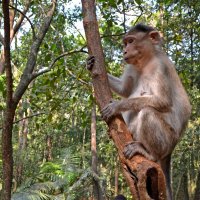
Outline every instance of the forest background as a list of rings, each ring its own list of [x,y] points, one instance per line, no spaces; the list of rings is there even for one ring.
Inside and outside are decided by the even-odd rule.
[[[57,2],[48,0],[12,0],[10,6],[11,72],[7,71],[4,67],[5,60],[4,47],[4,23],[2,6],[0,6],[0,46],[1,50],[0,67],[0,130],[2,134],[0,141],[1,148],[0,161],[0,167],[4,170],[0,170],[0,190],[5,183],[5,177],[7,172],[13,168],[12,187],[12,200],[47,199],[70,199],[85,200],[94,198],[99,199],[112,199],[116,194],[121,193],[131,200],[130,193],[120,169],[120,165],[115,148],[107,133],[107,126],[101,119],[99,111],[95,112],[95,103],[92,93],[91,78],[85,67],[88,56],[82,22],[83,21],[81,1],[63,0]],[[172,166],[173,192],[175,200],[199,200],[200,196],[200,80],[200,0],[164,0],[160,1],[148,0],[97,0],[96,4],[99,27],[105,56],[107,71],[119,77],[124,67],[122,56],[122,37],[131,25],[141,22],[153,25],[164,35],[164,49],[175,64],[179,75],[188,93],[193,107],[192,115],[184,136],[173,153]],[[10,86],[13,91],[10,104],[13,115],[13,123],[7,127],[12,127],[11,134],[6,134],[5,121],[9,103],[9,90]],[[10,168],[5,168],[5,163],[11,162]],[[13,80],[9,79],[8,73],[12,74]],[[5,155],[11,155],[9,161]],[[13,142],[7,145],[6,140]],[[7,194],[2,188],[2,194]]]

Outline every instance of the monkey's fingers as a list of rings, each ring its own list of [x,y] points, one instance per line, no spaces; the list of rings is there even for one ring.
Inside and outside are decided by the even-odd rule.
[[[126,145],[123,152],[125,157],[128,159],[130,159],[134,156],[135,152],[132,145],[128,144],[129,145]]]
[[[86,67],[88,70],[92,70],[93,67],[95,62],[95,57],[94,56],[90,56],[88,57],[86,63],[87,61]]]
[[[112,116],[109,110],[108,108],[108,110],[104,110],[101,114],[103,119],[106,121],[108,121],[111,117]]]
[[[112,107],[108,104],[107,106],[103,108],[101,112],[102,118],[106,121],[108,121],[113,115],[113,111]]]
[[[123,152],[125,157],[128,159],[130,159],[134,156],[134,152],[130,150],[125,151]]]

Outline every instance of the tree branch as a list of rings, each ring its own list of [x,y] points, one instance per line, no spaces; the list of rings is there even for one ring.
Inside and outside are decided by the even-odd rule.
[[[42,113],[36,113],[32,115],[22,118],[13,122],[13,124],[19,123],[19,122],[24,120],[27,119],[40,115],[47,114],[44,112],[40,112]],[[3,127],[0,127],[1,130]]]
[[[21,14],[16,23],[13,29],[12,35],[11,36],[11,40],[12,40],[17,32],[21,26],[22,22],[23,22],[24,18],[26,18],[30,25],[32,30],[33,35],[33,39],[35,39],[36,36],[33,24],[32,23],[29,18],[29,17],[26,16],[26,14],[30,6],[31,2],[32,1],[28,1],[28,2],[25,6],[24,10],[22,11],[15,7],[11,5],[8,6],[14,9]]]
[[[56,8],[56,0],[52,0],[52,4],[51,8],[48,12],[46,17],[45,17],[43,22],[41,26],[39,27],[39,31],[37,35],[35,40],[34,40],[30,49],[30,54],[29,52],[28,60],[26,66],[22,75],[19,83],[14,93],[14,103],[17,104],[18,104],[19,101],[27,88],[29,84],[33,79],[33,71],[36,64],[37,56],[42,42],[47,32],[49,27],[54,13]]]
[[[19,122],[24,120],[27,119],[37,116],[42,115],[47,113],[44,112],[40,112],[42,113],[36,113],[25,117],[20,119],[13,122],[13,124],[19,123]]]
[[[50,71],[53,67],[56,62],[60,59],[66,56],[73,55],[71,54],[83,52],[84,53],[89,53],[86,51],[82,49],[85,47],[81,48],[80,50],[70,51],[72,52],[66,52],[60,55],[52,61],[52,62],[49,67],[44,68],[33,74],[33,79],[41,75]]]

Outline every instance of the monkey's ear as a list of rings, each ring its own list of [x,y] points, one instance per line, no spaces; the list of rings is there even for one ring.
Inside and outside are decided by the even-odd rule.
[[[149,38],[150,38],[153,44],[159,44],[161,41],[161,37],[159,32],[157,31],[151,31],[149,34]]]

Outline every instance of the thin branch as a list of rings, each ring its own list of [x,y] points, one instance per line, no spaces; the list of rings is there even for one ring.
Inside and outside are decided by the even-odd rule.
[[[29,18],[29,17],[26,16],[26,12],[28,11],[30,4],[30,0],[29,2],[24,9],[24,11],[22,11],[15,7],[11,5],[8,6],[14,9],[20,13],[21,15],[18,20],[16,24],[15,25],[12,37],[10,38],[13,38],[16,33],[19,29],[22,23],[24,18],[26,18],[30,25],[32,30],[33,35],[33,39],[37,38],[36,37],[36,36],[33,24],[32,23]]]
[[[82,38],[85,42],[85,38],[79,30],[76,25],[73,24],[73,21],[71,24],[76,30]]]
[[[67,69],[67,72],[74,78],[80,82],[88,86],[92,86],[92,84],[85,81],[79,78],[74,74],[73,74],[71,70]]]
[[[42,115],[47,113],[43,112],[40,112],[42,113],[36,113],[32,115],[27,116],[18,120],[14,121],[13,124],[19,123],[19,122],[24,120],[27,119],[37,116]]]
[[[111,37],[115,37],[124,36],[125,32],[117,34],[103,35],[101,36],[101,40],[102,38]]]
[[[13,124],[19,123],[19,122],[24,120],[27,119],[37,116],[42,115],[47,113],[44,112],[40,112],[42,113],[36,113],[32,115],[28,116],[25,117],[20,119],[13,122]],[[4,127],[0,127],[0,131],[2,128]]]
[[[66,52],[60,55],[52,61],[52,62],[48,68],[47,67],[42,69],[37,72],[33,74],[33,79],[34,79],[39,76],[50,71],[54,66],[55,63],[60,59],[66,56],[67,56],[71,55],[75,53],[79,53],[81,52],[89,54],[88,53],[88,52],[82,49],[85,47],[81,48],[80,50],[70,51],[72,52]]]

